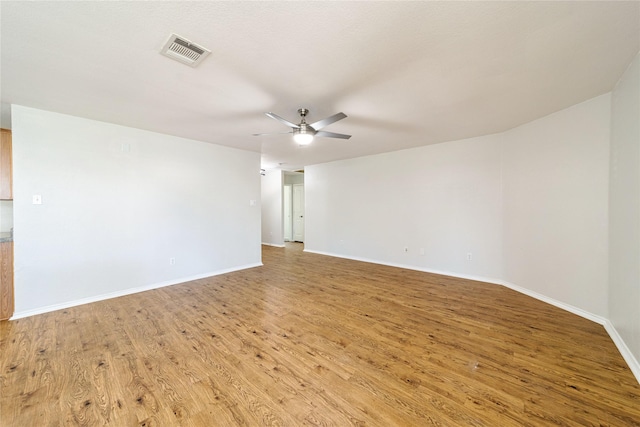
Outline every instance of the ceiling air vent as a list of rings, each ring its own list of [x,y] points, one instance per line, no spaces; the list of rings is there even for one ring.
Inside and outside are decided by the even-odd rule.
[[[171,34],[171,35],[163,47],[160,52],[163,55],[188,65],[195,68],[201,62],[211,53],[211,51],[184,38],[175,34]]]

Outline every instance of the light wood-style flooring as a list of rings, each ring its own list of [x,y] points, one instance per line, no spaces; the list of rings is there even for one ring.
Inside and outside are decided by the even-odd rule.
[[[289,244],[287,249],[266,247],[262,251],[265,266],[0,324],[0,426],[27,426],[417,426],[640,426],[640,386],[602,326],[500,286],[305,253],[299,244]]]

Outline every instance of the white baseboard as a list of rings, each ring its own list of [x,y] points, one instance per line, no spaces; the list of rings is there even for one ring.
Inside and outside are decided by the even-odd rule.
[[[634,356],[609,319],[594,314],[574,306],[562,302],[530,290],[502,280],[477,276],[466,275],[450,272],[422,268],[414,266],[383,262],[360,257],[354,257],[319,251],[304,249],[305,252],[353,260],[388,266],[442,275],[471,280],[484,282],[504,286],[513,290],[577,315],[599,324],[603,326],[611,338],[637,380],[640,384],[640,363]]]
[[[505,281],[496,281],[495,283],[504,286],[520,293],[524,294],[572,313],[604,326],[608,320],[602,316],[596,315],[566,303],[554,299],[541,294]]]
[[[496,282],[496,283],[532,297],[541,301],[552,305],[602,325],[616,346],[638,382],[640,383],[640,362],[634,356],[609,319],[603,317],[586,311],[574,306],[562,302],[527,289],[504,281]]]
[[[263,245],[275,247],[283,248],[286,246],[283,244],[275,244],[263,242],[261,244]]]
[[[387,266],[423,272],[471,280],[496,284],[501,284],[498,279],[489,278],[480,276],[466,275],[447,271],[430,269],[404,264],[384,262],[361,257],[356,257],[319,251],[304,249],[304,252],[306,252],[340,258],[352,260]]]
[[[603,325],[611,338],[619,350],[624,359],[627,363],[632,372],[640,384],[640,364],[617,331],[611,322],[607,319]]]
[[[76,306],[100,301],[165,287],[205,278],[256,267],[262,266],[262,263],[254,263],[216,271],[188,277],[142,286],[94,296],[33,309],[16,312],[9,320],[13,320],[68,308]]]

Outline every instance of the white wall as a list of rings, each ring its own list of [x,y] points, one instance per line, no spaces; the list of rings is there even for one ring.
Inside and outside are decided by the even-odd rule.
[[[260,199],[260,154],[130,128],[17,106],[12,107],[14,171],[15,283],[16,317],[93,300],[260,264],[260,208],[258,203],[251,207],[250,201]],[[32,197],[35,193],[42,196],[43,205],[32,205]],[[170,265],[170,257],[175,257],[175,265]]]
[[[610,244],[609,261],[610,265],[609,312],[610,319],[636,360],[640,360],[640,55],[637,55],[618,83],[612,95],[610,199]]]
[[[505,281],[603,317],[608,316],[608,178],[610,95],[606,94],[524,125],[504,133],[503,159],[504,247]]]
[[[502,274],[502,222],[500,156],[501,138],[497,136],[488,136],[407,150],[305,167],[306,213],[306,250],[395,265],[402,265],[425,270],[490,279],[500,278]],[[467,260],[467,253],[472,253],[472,261]]]
[[[604,95],[501,134],[450,142],[402,151],[311,166],[305,169],[307,237],[306,249],[311,251],[504,283],[546,296],[565,305],[600,316],[607,316],[607,211],[609,108],[609,95]],[[467,262],[466,253],[472,253],[472,260]]]
[[[275,246],[284,246],[283,221],[283,171],[279,170],[270,170],[265,172],[265,175],[261,177],[261,201],[262,206],[261,210],[262,222],[261,220],[262,230],[262,243]]]

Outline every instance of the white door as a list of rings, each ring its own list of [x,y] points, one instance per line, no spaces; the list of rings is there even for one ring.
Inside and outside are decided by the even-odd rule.
[[[304,188],[303,184],[293,184],[293,195],[292,199],[293,209],[293,241],[304,242]]]
[[[284,241],[293,241],[292,227],[293,229],[292,218],[292,185],[284,185],[284,204],[283,208],[284,212]]]

